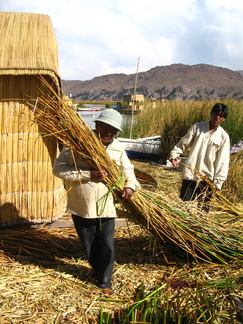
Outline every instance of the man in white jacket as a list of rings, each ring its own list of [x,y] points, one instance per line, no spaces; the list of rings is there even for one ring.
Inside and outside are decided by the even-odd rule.
[[[208,179],[214,183],[216,190],[220,190],[224,181],[227,179],[230,154],[230,141],[229,136],[220,125],[226,118],[228,114],[228,109],[226,105],[218,103],[213,106],[211,113],[211,118],[209,121],[196,123],[189,129],[187,133],[174,147],[170,154],[170,160],[175,167],[179,167],[180,155],[188,156],[187,164],[189,167],[184,167],[182,174],[183,179],[180,194],[180,198],[186,201],[193,200],[198,197],[202,197],[203,203],[202,208],[208,211],[208,205],[212,196],[212,192],[205,181],[200,181],[200,178],[194,170],[198,171]]]
[[[66,147],[64,148],[55,162],[53,169],[53,174],[65,180],[68,201],[67,205],[68,209],[71,213],[77,233],[83,243],[88,260],[94,272],[98,287],[111,292],[111,281],[114,263],[114,237],[116,210],[113,196],[103,181],[108,176],[107,172],[103,170],[99,171],[93,169],[89,163],[81,156]],[[96,128],[95,132],[105,147],[107,153],[122,171],[125,177],[125,185],[122,193],[123,199],[129,199],[135,191],[139,189],[140,185],[136,179],[134,172],[134,167],[131,163],[122,145],[114,137],[121,128],[122,118],[119,112],[112,109],[105,109],[95,121]],[[99,200],[107,194],[107,199],[103,207],[99,206]]]

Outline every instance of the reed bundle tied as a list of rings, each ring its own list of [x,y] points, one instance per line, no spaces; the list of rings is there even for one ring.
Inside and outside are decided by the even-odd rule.
[[[44,96],[40,93],[38,103],[34,108],[35,112],[33,115],[34,121],[38,123],[41,128],[41,132],[47,136],[55,136],[58,140],[72,149],[85,158],[95,170],[107,170],[108,176],[104,181],[115,197],[120,202],[127,212],[128,217],[137,223],[147,227],[155,236],[161,240],[175,244],[187,252],[195,258],[208,261],[219,261],[225,263],[229,260],[236,260],[241,262],[243,255],[243,235],[242,212],[239,210],[233,214],[228,213],[227,217],[217,218],[201,213],[193,213],[189,211],[185,212],[179,207],[168,201],[165,196],[142,189],[138,191],[128,201],[122,201],[121,196],[121,192],[123,188],[123,178],[120,170],[107,154],[102,144],[95,134],[83,120],[79,115],[63,102],[61,103],[61,98],[50,89],[50,95]]]

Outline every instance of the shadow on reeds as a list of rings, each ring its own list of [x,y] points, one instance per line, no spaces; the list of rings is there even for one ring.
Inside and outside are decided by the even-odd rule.
[[[128,263],[139,264],[156,264],[168,266],[169,265],[181,265],[190,262],[191,257],[184,251],[175,245],[167,243],[163,243],[156,241],[151,234],[145,237],[135,236],[130,239],[120,238],[115,238],[115,261],[120,264]]]
[[[19,211],[13,203],[7,202],[0,206],[0,229],[8,228],[14,226],[18,226],[18,224],[26,224],[27,227],[29,223],[30,224],[29,220],[25,219],[25,218],[20,216]]]
[[[78,264],[78,262],[69,262],[73,259],[77,261],[85,258],[85,253],[74,230],[68,229],[57,229],[44,228],[31,229],[22,224],[22,226],[9,229],[0,229],[0,238],[1,250],[3,250],[4,254],[24,265],[28,265],[32,264],[49,269],[51,268],[60,271],[64,271],[71,274],[76,277],[78,277],[82,280],[89,269]]]
[[[24,265],[36,265],[48,269],[52,269],[67,273],[83,281],[89,280],[90,266],[84,261],[85,265],[81,264],[80,260],[86,260],[85,252],[74,228],[49,228],[27,229],[23,225],[22,227],[7,229],[0,229],[0,241],[1,249],[5,255]],[[155,264],[168,265],[168,263],[177,265],[188,262],[188,259],[183,251],[174,246],[166,244],[160,248],[159,253],[157,253],[155,247],[151,249],[151,237],[144,238],[138,235],[130,238],[115,237],[115,262],[118,264],[132,263],[133,264]],[[93,279],[91,278],[91,284]]]

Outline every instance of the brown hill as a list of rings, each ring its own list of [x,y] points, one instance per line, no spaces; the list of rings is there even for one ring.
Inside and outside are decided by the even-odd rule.
[[[242,73],[228,69],[205,64],[191,65],[177,64],[173,64],[168,66],[158,66],[148,71],[138,73],[137,87],[136,92],[142,94],[147,98],[155,97],[157,99],[166,99],[171,100],[175,99],[184,100],[214,100],[228,98],[232,98],[238,100],[243,99],[243,77]],[[63,80],[63,89],[66,94],[72,94],[73,99],[79,101],[118,101],[123,99],[123,95],[134,93],[134,89],[136,74],[108,74],[85,81],[72,80],[68,81]]]

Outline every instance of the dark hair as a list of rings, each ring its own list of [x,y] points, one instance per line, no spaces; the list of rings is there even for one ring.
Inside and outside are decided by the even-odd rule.
[[[213,113],[219,113],[220,116],[226,118],[228,114],[228,107],[225,105],[221,103],[218,103],[214,105],[211,111],[211,115]]]

